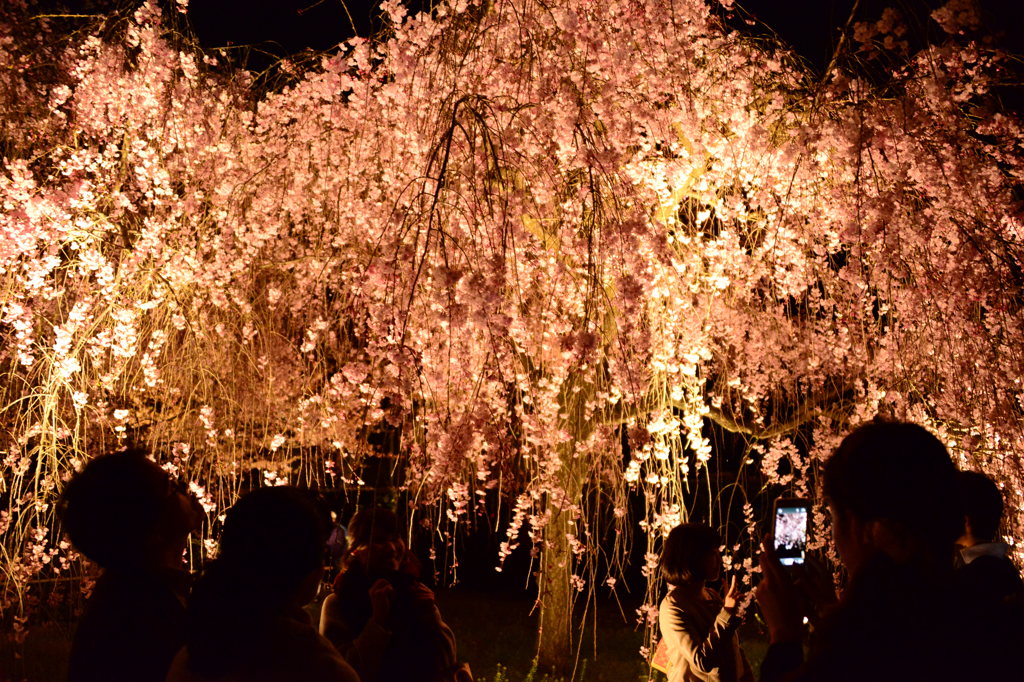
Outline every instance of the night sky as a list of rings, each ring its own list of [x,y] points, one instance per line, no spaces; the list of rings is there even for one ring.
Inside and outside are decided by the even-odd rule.
[[[203,44],[211,47],[232,44],[258,45],[269,51],[291,53],[305,48],[326,49],[354,34],[353,23],[359,35],[368,35],[376,25],[377,4],[361,0],[349,0],[343,5],[341,0],[191,0],[189,15]],[[833,49],[840,28],[845,22],[856,0],[748,0],[741,4],[754,18],[770,27],[814,64],[825,64]],[[884,0],[861,0],[858,16],[862,18],[876,18],[888,3]],[[936,0],[925,0],[909,10],[921,14],[921,8],[941,4]]]
[[[376,3],[363,0],[290,0],[191,0],[189,16],[202,43],[207,46],[252,45],[275,54],[291,54],[306,48],[327,49],[354,34],[367,35],[378,25]],[[819,70],[823,69],[831,57],[842,28],[856,5],[855,21],[877,20],[886,7],[894,6],[904,15],[912,36],[920,40],[936,37],[941,29],[927,17],[931,10],[944,4],[944,0],[748,0],[736,3],[761,24],[753,27],[746,23],[741,12],[734,13],[730,23],[743,30],[758,32],[774,32]],[[1015,51],[1024,51],[1021,27],[1024,22],[1024,3],[1020,0],[982,0],[987,33],[995,35],[1001,44]],[[421,4],[420,0],[405,3],[414,10]]]
[[[380,0],[190,0],[189,19],[203,46],[210,48],[235,46],[240,49],[235,54],[254,70],[261,70],[281,57],[296,54],[306,49],[327,50],[354,35],[368,36],[380,25],[377,8]],[[822,71],[828,64],[842,30],[855,7],[855,21],[876,21],[886,7],[896,7],[903,15],[915,45],[940,37],[940,29],[928,16],[933,9],[944,4],[946,0],[735,0],[739,9],[726,18],[733,27],[752,33],[774,33],[791,46],[815,69]],[[1024,0],[980,0],[986,25],[979,34],[993,37],[999,45],[1017,53],[1024,53]],[[132,4],[133,0],[27,0],[42,13],[55,10],[76,13],[107,13],[116,8]],[[405,0],[412,13],[435,0]],[[168,8],[174,7],[174,0],[159,0]]]

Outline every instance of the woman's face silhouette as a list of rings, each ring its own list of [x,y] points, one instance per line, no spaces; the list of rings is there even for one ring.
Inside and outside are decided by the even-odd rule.
[[[705,559],[704,570],[705,580],[712,583],[720,578],[722,567],[722,558],[720,550],[716,549],[710,552]]]
[[[868,524],[858,519],[851,512],[839,510],[830,502],[829,509],[831,514],[833,541],[842,563],[850,575],[855,574],[868,558],[874,553],[875,549],[869,540]]]
[[[405,553],[404,545],[400,539],[389,537],[372,537],[370,543],[360,550],[364,564],[368,572],[372,574],[380,574],[398,570]]]
[[[185,484],[171,477],[154,462],[150,468],[154,481],[154,488],[162,490],[162,503],[159,516],[144,543],[147,560],[173,568],[182,568],[182,555],[185,549],[189,535],[201,529],[204,518],[203,509],[198,500]]]

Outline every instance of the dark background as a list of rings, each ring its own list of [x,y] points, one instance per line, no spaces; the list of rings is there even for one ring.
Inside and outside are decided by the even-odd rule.
[[[326,50],[355,35],[368,36],[380,27],[379,0],[189,0],[188,18],[202,45],[207,48],[233,47],[248,60],[246,65],[257,70],[270,64],[273,59],[297,54],[305,50]],[[913,47],[941,36],[941,29],[928,17],[931,11],[944,4],[946,0],[737,0],[735,11],[720,11],[727,23],[740,30],[757,34],[774,34],[791,46],[816,69],[823,70],[829,62],[844,27],[858,21],[876,21],[888,6],[901,12]],[[978,0],[983,12],[984,25],[976,37],[992,41],[1014,53],[1024,53],[1024,0]],[[135,4],[134,0],[27,0],[30,8],[40,13],[105,14]],[[404,0],[412,14],[432,4],[435,0]],[[174,0],[160,0],[172,16],[176,15]]]
[[[362,0],[192,0],[188,14],[204,46],[251,45],[278,55],[294,53],[305,48],[327,49],[355,34],[366,36],[379,26],[378,2]],[[836,46],[842,29],[850,21],[876,21],[886,7],[894,7],[903,15],[911,38],[917,44],[939,36],[942,30],[928,17],[931,11],[944,4],[945,0],[748,0],[737,3],[737,11],[726,13],[727,21],[739,29],[759,33],[775,33],[819,70],[826,66]],[[979,34],[995,39],[1000,45],[1015,52],[1023,51],[1021,26],[1024,21],[1024,3],[1019,0],[981,0],[985,26]],[[423,7],[421,0],[408,0],[406,4],[413,13]],[[755,26],[747,24],[747,18],[755,20]]]

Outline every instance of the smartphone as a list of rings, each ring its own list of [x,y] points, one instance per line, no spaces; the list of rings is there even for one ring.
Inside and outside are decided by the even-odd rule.
[[[774,522],[773,531],[775,552],[781,564],[785,566],[799,565],[804,563],[807,545],[809,513],[809,504],[806,499],[794,498],[778,498],[774,506]]]

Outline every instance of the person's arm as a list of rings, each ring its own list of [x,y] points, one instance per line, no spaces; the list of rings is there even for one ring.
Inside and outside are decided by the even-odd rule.
[[[724,607],[720,610],[711,626],[710,631],[704,631],[698,627],[693,614],[682,608],[670,597],[666,597],[660,607],[660,624],[662,635],[666,640],[670,651],[675,652],[674,660],[677,665],[680,660],[686,660],[691,668],[702,673],[709,673],[720,665],[723,656],[731,656],[731,638],[741,621],[731,610]]]
[[[438,643],[445,661],[449,667],[454,667],[458,661],[457,656],[455,635],[449,626],[444,622],[436,603],[433,607],[434,616],[433,616],[436,627],[436,632],[438,639]]]
[[[454,634],[450,627],[445,623],[437,605],[433,591],[418,581],[410,589],[412,598],[417,610],[424,622],[434,634],[439,651],[447,667],[454,667],[457,662],[456,643]]]
[[[370,589],[370,596],[373,609],[373,614],[360,633],[352,632],[344,616],[343,606],[337,594],[328,595],[322,606],[320,624],[320,633],[330,641],[339,652],[357,671],[362,682],[373,682],[377,678],[384,655],[393,633],[385,626],[390,612],[390,600],[393,589],[386,580],[378,580]]]
[[[763,577],[755,592],[756,599],[769,630],[770,644],[761,667],[760,682],[780,682],[791,678],[803,663],[802,630],[799,596],[792,581],[775,557],[770,539],[764,543],[760,562]]]

